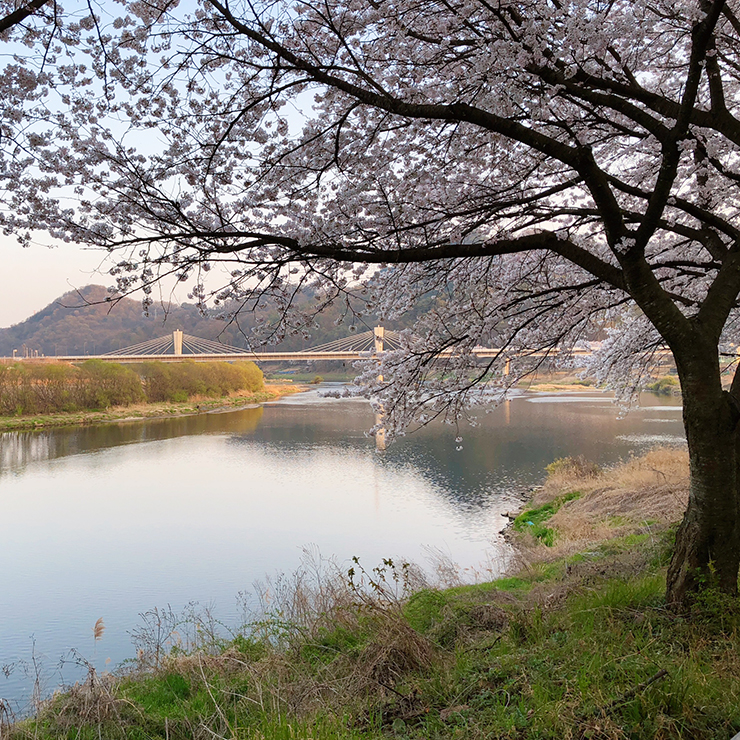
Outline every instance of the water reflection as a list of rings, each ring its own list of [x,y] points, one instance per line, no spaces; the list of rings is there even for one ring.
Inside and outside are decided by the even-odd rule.
[[[264,412],[262,405],[237,411],[215,412],[171,418],[123,421],[96,425],[0,433],[0,474],[17,473],[32,463],[85,453],[125,445],[175,438],[189,435],[235,433],[249,433],[256,429]]]
[[[421,429],[380,454],[365,433],[375,422],[369,405],[354,400],[322,398],[314,391],[263,407],[227,413],[0,435],[0,571],[5,579],[0,594],[0,666],[30,656],[30,634],[36,635],[38,653],[52,666],[66,649],[91,647],[90,628],[101,615],[108,628],[97,648],[101,669],[109,656],[114,664],[132,655],[128,634],[142,611],[169,603],[177,610],[191,600],[216,604],[217,614],[227,622],[235,618],[234,596],[266,573],[295,568],[302,546],[315,542],[322,553],[344,559],[358,554],[370,567],[389,555],[423,561],[427,547],[442,549],[463,567],[473,567],[486,558],[486,548],[501,548],[499,533],[518,492],[542,480],[544,467],[558,457],[581,454],[603,465],[638,451],[658,436],[681,439],[680,415],[668,400],[646,399],[646,407],[620,420],[616,409],[604,395],[518,397],[478,416],[477,427],[462,428],[462,450],[455,441],[456,429],[441,425]],[[0,695],[20,702],[28,688],[18,673],[6,680],[0,673]]]
[[[480,471],[513,470],[519,479],[523,470],[536,469],[539,475],[544,465],[563,454],[572,454],[574,443],[584,456],[603,463],[629,453],[635,443],[678,443],[683,437],[680,416],[681,407],[674,399],[643,395],[647,402],[622,419],[608,396],[601,394],[540,394],[520,396],[480,412],[475,419],[476,427],[461,426],[464,439],[461,451],[451,438],[458,434],[449,427],[427,427],[398,441],[386,454],[390,460],[407,460],[417,456],[423,467],[437,469],[445,480],[458,480]],[[19,473],[29,464],[116,447],[193,435],[224,434],[235,437],[254,436],[262,442],[293,448],[317,445],[368,448],[366,432],[375,421],[364,401],[325,398],[316,390],[283,399],[266,407],[261,406],[234,411],[204,413],[182,417],[124,421],[98,425],[0,433],[0,474]],[[645,425],[672,424],[676,433],[646,433]],[[668,412],[663,418],[646,412]],[[617,439],[629,443],[620,448]],[[554,404],[562,407],[553,411]]]

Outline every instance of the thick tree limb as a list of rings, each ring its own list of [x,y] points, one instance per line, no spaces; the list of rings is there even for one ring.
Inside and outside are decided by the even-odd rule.
[[[29,3],[17,9],[3,18],[0,18],[0,33],[4,32],[21,23],[27,18],[46,5],[54,1],[52,0],[32,0]]]

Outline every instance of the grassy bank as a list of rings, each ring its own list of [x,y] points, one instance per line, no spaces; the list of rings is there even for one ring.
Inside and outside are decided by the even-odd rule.
[[[1,729],[10,740],[25,738],[226,738],[250,740],[411,738],[622,739],[674,738],[727,740],[740,730],[740,608],[710,590],[690,614],[677,615],[663,608],[663,578],[674,526],[686,499],[686,457],[681,450],[658,450],[606,472],[582,460],[561,460],[550,466],[547,481],[509,531],[520,565],[517,573],[490,583],[434,588],[415,567],[388,561],[368,571],[358,562],[349,570],[310,560],[295,576],[265,584],[263,611],[238,634],[219,639],[206,614],[181,621],[160,613],[138,635],[138,661],[114,676],[100,676],[91,670],[87,680],[41,706],[37,717]]]
[[[185,401],[167,401],[117,406],[98,411],[80,411],[12,416],[0,416],[0,432],[82,425],[100,424],[121,421],[129,421],[190,415],[228,409],[233,409],[274,400],[306,389],[302,386],[284,382],[265,383],[263,389],[255,392],[247,391],[235,392],[226,397],[212,398],[196,396]]]
[[[264,389],[263,373],[254,362],[197,362],[189,360],[173,363],[154,361],[129,365],[93,359],[77,364],[58,362],[28,362],[0,363],[0,415],[6,417],[107,410],[113,407],[132,406],[140,403],[185,402],[194,398],[224,398],[236,393],[257,393]]]
[[[266,377],[268,380],[281,378],[286,379],[290,379],[295,382],[309,384],[317,384],[321,382],[351,383],[358,373],[351,369],[324,370],[313,372],[271,372]]]
[[[521,389],[545,393],[601,391],[605,393],[606,388],[600,387],[596,379],[588,376],[584,377],[583,370],[574,369],[572,370],[560,370],[540,371],[522,380],[518,385]],[[661,396],[680,396],[680,387],[676,375],[661,375],[648,380],[641,390]]]

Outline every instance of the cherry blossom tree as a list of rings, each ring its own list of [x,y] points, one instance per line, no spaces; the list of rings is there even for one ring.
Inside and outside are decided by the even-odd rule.
[[[740,383],[731,346],[740,319],[740,119],[740,7],[737,0],[446,0],[196,1],[186,7],[164,0],[131,0],[115,19],[92,7],[66,26],[49,62],[46,93],[22,100],[24,126],[6,151],[4,228],[28,240],[40,232],[111,249],[119,288],[148,290],[166,273],[191,282],[193,295],[205,305],[251,308],[268,296],[282,311],[281,330],[310,331],[312,312],[291,313],[295,292],[311,287],[320,307],[342,300],[349,325],[361,309],[396,319],[419,299],[434,297],[430,310],[404,336],[404,350],[386,354],[380,371],[372,364],[359,380],[383,408],[391,431],[438,417],[450,420],[486,394],[508,360],[513,382],[553,357],[563,360],[583,340],[608,332],[591,369],[626,400],[664,347],[671,351],[679,374],[691,467],[690,497],[667,576],[667,600],[680,606],[706,582],[736,594],[740,559]],[[500,347],[498,358],[481,365],[472,352],[477,344]],[[211,273],[228,271],[217,290]],[[28,58],[41,70],[37,47]]]

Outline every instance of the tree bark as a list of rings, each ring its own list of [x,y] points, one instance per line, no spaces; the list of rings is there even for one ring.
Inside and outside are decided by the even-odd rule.
[[[707,586],[715,586],[725,593],[736,594],[738,587],[738,570],[740,563],[740,498],[738,494],[738,464],[740,460],[738,438],[738,405],[731,394],[722,390],[718,359],[712,357],[696,358],[696,352],[688,363],[674,350],[683,394],[683,418],[689,450],[690,468],[690,484],[689,503],[682,522],[677,532],[675,545],[667,576],[666,591],[667,602],[674,607],[687,607],[695,591]]]

